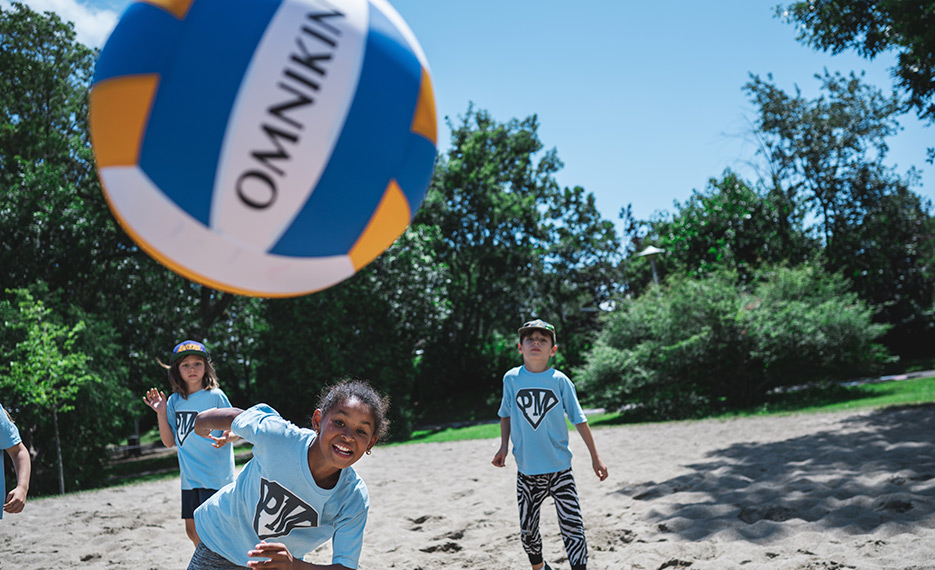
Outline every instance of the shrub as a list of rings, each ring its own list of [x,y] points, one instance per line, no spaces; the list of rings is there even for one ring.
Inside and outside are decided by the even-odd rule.
[[[611,407],[647,406],[668,417],[690,417],[711,406],[737,408],[758,404],[772,389],[847,378],[876,371],[889,358],[884,348],[875,342],[888,328],[872,322],[872,310],[847,289],[845,280],[810,266],[795,268],[774,268],[760,272],[748,286],[739,284],[735,273],[723,272],[701,279],[671,277],[665,286],[650,288],[643,296],[622,303],[619,309],[605,317],[605,325],[584,366],[574,372],[588,402]]]

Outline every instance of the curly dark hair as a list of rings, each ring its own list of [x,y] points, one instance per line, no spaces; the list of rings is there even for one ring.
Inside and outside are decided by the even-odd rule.
[[[368,382],[362,380],[346,379],[324,389],[318,401],[317,408],[321,410],[323,417],[333,406],[355,399],[366,405],[370,408],[374,421],[374,432],[378,436],[378,440],[382,440],[387,434],[389,427],[389,421],[387,417],[389,406],[389,398],[377,392]]]

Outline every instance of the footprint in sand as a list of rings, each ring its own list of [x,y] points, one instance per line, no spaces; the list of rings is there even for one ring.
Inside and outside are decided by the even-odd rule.
[[[412,531],[423,531],[423,525],[428,522],[434,520],[442,520],[444,517],[432,515],[425,515],[412,519],[408,519],[414,526],[409,529]]]

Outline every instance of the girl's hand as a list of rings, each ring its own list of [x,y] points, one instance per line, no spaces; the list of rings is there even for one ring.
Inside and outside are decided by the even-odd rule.
[[[221,448],[228,443],[231,443],[241,438],[237,435],[232,433],[231,430],[225,430],[221,437],[216,437],[209,434],[207,437],[213,441],[212,445],[216,448]]]
[[[167,399],[162,391],[152,387],[146,394],[143,399],[145,403],[157,413],[165,412],[167,403]]]
[[[269,560],[251,561],[248,562],[248,567],[253,568],[290,569],[296,567],[296,561],[291,554],[286,546],[281,543],[267,543],[261,540],[261,543],[255,546],[255,549],[248,552],[248,557],[265,557]]]

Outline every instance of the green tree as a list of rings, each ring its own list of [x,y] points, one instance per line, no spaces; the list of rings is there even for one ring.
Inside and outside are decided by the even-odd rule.
[[[832,74],[826,71],[823,76],[817,76],[825,93],[812,100],[804,98],[798,90],[793,97],[769,82],[754,74],[744,88],[760,111],[755,122],[761,144],[761,151],[769,166],[773,185],[784,190],[784,194],[794,203],[803,205],[818,219],[827,248],[834,249],[836,219],[850,201],[852,186],[859,181],[868,164],[879,164],[889,150],[885,140],[898,132],[899,101],[895,96],[885,96],[877,89],[863,83],[854,73],[846,77],[838,73]],[[891,173],[891,181],[898,182],[899,178]]]
[[[11,356],[8,373],[0,377],[4,387],[12,388],[27,406],[35,406],[51,415],[53,427],[60,494],[64,494],[65,488],[59,415],[72,411],[78,394],[85,384],[100,380],[87,373],[87,355],[75,349],[78,338],[85,328],[85,323],[80,321],[70,327],[56,324],[47,320],[51,310],[43,306],[42,302],[33,298],[28,290],[22,289],[15,292],[17,296],[21,320],[7,325],[25,327],[25,339],[16,345]]]
[[[498,386],[499,372],[488,364],[497,360],[502,344],[494,341],[495,331],[512,330],[529,317],[533,299],[538,298],[543,272],[542,258],[549,236],[541,207],[551,202],[559,191],[553,175],[562,166],[554,150],[542,153],[536,116],[499,123],[485,111],[470,108],[457,126],[451,125],[451,151],[439,160],[426,200],[416,219],[420,223],[438,227],[442,235],[437,247],[437,259],[447,267],[451,281],[447,289],[452,312],[438,336],[426,339],[418,397],[426,413],[446,418],[453,411],[480,407]]]
[[[584,354],[591,346],[599,326],[599,316],[606,304],[619,294],[619,285],[622,281],[620,266],[622,255],[619,238],[612,222],[602,218],[597,209],[593,194],[587,193],[579,186],[566,188],[553,199],[546,212],[550,220],[548,246],[544,254],[545,266],[539,291],[543,294],[531,296],[529,314],[553,315],[553,322],[561,332],[562,339],[558,355],[554,364],[558,367],[575,367],[581,364]]]
[[[877,89],[864,84],[854,75],[826,74],[820,77],[825,94],[809,101],[796,91],[794,97],[756,76],[744,87],[760,110],[756,124],[762,151],[769,166],[771,191],[791,203],[803,205],[806,214],[815,218],[822,240],[822,262],[829,271],[844,274],[863,299],[883,309],[879,317],[898,326],[895,339],[916,336],[924,343],[932,339],[920,334],[929,329],[933,293],[927,265],[933,245],[928,212],[930,206],[910,192],[916,177],[912,170],[903,178],[881,163],[887,152],[887,138],[898,132],[899,103],[895,96],[885,96]]]
[[[502,122],[471,106],[457,125],[451,125],[451,151],[439,159],[425,204],[417,217],[417,222],[439,228],[441,238],[436,244],[436,259],[447,268],[450,281],[447,287],[450,315],[442,324],[440,333],[424,338],[416,400],[427,419],[488,417],[500,393],[500,380],[507,367],[516,366],[517,325],[535,316],[557,323],[562,344],[558,364],[580,361],[580,355],[592,340],[594,314],[581,309],[595,310],[616,291],[619,244],[612,224],[600,218],[591,195],[580,187],[560,189],[553,175],[563,166],[555,149],[545,150],[538,134],[539,123],[535,116]]]
[[[689,199],[682,203],[676,202],[674,213],[657,215],[647,223],[643,241],[664,249],[666,253],[655,262],[663,271],[701,277],[726,269],[735,272],[743,283],[751,280],[761,266],[785,262],[793,264],[802,263],[816,254],[818,244],[809,238],[804,226],[804,209],[794,209],[791,215],[773,193],[755,189],[728,169],[720,179],[711,179],[705,192],[695,191]]]
[[[886,337],[887,344],[903,355],[913,357],[925,356],[931,353],[931,325],[933,321],[932,308],[935,301],[935,277],[931,263],[935,255],[935,220],[930,216],[931,205],[901,184],[879,176],[877,165],[870,165],[852,189],[852,199],[842,210],[837,223],[842,227],[836,230],[835,250],[826,256],[826,267],[848,279],[853,291],[878,308],[877,319],[894,325]]]
[[[935,3],[931,0],[807,0],[776,7],[776,16],[797,24],[798,40],[813,48],[837,54],[853,48],[860,56],[870,59],[890,50],[898,52],[897,64],[892,71],[897,87],[908,94],[908,105],[916,110],[921,118],[935,123]]]
[[[0,10],[0,90],[4,95],[0,100],[0,182],[5,198],[0,206],[0,265],[5,268],[7,286],[22,287],[32,282],[36,275],[44,274],[54,290],[87,260],[87,255],[75,259],[67,255],[101,219],[79,211],[82,198],[99,190],[91,158],[87,127],[87,87],[93,70],[94,52],[76,41],[74,29],[53,13],[37,14],[21,3],[14,3],[11,10]]]

